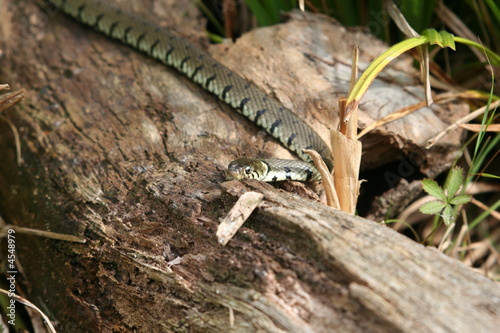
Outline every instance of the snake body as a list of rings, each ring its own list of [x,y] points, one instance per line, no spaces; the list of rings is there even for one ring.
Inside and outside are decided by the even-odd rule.
[[[306,181],[319,179],[316,168],[312,164],[309,155],[305,154],[301,149],[314,149],[321,155],[331,170],[332,164],[332,156],[328,147],[318,134],[302,120],[276,100],[262,91],[254,84],[235,73],[181,37],[171,31],[152,24],[145,20],[99,1],[91,0],[47,0],[68,15],[106,35],[145,53],[182,73],[256,124],[264,129],[290,150],[294,152],[304,161],[280,160],[242,159],[230,163],[226,174],[228,179],[256,178],[267,181],[275,181],[288,179]],[[246,160],[247,164],[242,163]]]

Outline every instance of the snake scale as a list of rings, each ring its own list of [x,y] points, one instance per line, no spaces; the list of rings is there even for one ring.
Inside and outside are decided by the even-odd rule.
[[[181,37],[167,29],[156,26],[143,19],[102,2],[94,0],[46,0],[66,14],[108,36],[141,51],[165,64],[174,68],[211,93],[279,140],[287,148],[298,155],[304,161],[243,158],[230,163],[226,175],[228,179],[256,178],[265,181],[293,180],[306,181],[320,180],[320,175],[311,162],[309,155],[305,154],[301,149],[314,149],[321,155],[330,169],[332,168],[332,155],[328,147],[318,134],[302,120],[276,100],[262,91],[254,84],[235,73]]]

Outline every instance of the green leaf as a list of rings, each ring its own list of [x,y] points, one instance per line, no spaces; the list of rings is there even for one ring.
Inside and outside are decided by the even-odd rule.
[[[463,183],[464,179],[463,173],[463,169],[457,166],[451,170],[447,181],[444,187],[447,192],[447,195],[448,201],[452,199],[458,191],[460,187]]]
[[[453,211],[453,207],[452,209],[451,205],[446,205],[445,209],[443,210],[442,217],[444,221],[444,222],[447,226],[451,224],[454,220]]]
[[[441,31],[440,33],[443,38],[443,47],[448,47],[454,51],[456,51],[455,40],[455,36],[446,31]]]
[[[429,214],[434,215],[432,214],[437,214],[443,210],[444,207],[445,209],[446,204],[442,202],[438,201],[431,201],[424,203],[419,209],[419,211],[425,214]]]
[[[271,25],[278,22],[274,21],[272,16],[271,14],[267,12],[266,8],[257,0],[245,0],[246,3],[248,7],[252,12],[255,16],[257,20],[259,26],[266,26]]]
[[[447,47],[455,51],[456,49],[454,35],[444,30],[439,32],[441,36],[442,40],[442,45],[439,46],[443,47]]]
[[[443,31],[438,32],[434,29],[426,29],[422,34],[422,36],[426,36],[429,40],[430,45],[436,44],[442,48],[448,47],[454,50],[456,49],[455,44],[455,40],[453,34]]]
[[[456,36],[454,36],[454,41],[457,42],[470,46],[471,46],[484,51],[493,65],[500,65],[500,55],[497,54],[488,48],[474,41],[464,38]]]
[[[486,0],[485,2],[487,3],[490,8],[493,13],[493,14],[496,18],[499,23],[500,21],[500,11],[498,7],[494,2],[494,0]]]
[[[434,29],[427,29],[423,31],[422,35],[427,37],[429,41],[430,44],[436,44],[440,45],[441,43],[441,37],[438,32]]]
[[[450,200],[450,204],[457,205],[465,204],[471,201],[472,200],[472,196],[470,195],[458,195]]]
[[[488,216],[498,209],[500,206],[500,199],[499,199],[490,206],[483,212],[472,221],[469,225],[469,230],[472,230],[477,227],[478,224],[485,220],[487,216]]]
[[[444,202],[447,202],[447,198],[443,190],[434,180],[430,179],[423,179],[422,182],[422,186],[424,191],[428,193],[430,195]]]
[[[428,38],[421,36],[422,37],[410,38],[405,40],[394,45],[384,52],[371,62],[367,69],[363,73],[354,86],[346,101],[346,111],[348,115],[352,110],[356,108],[362,98],[370,85],[378,74],[393,60],[405,52],[420,45],[424,45],[428,42]]]
[[[483,177],[488,178],[500,179],[500,176],[495,175],[487,173],[480,173],[479,175]]]

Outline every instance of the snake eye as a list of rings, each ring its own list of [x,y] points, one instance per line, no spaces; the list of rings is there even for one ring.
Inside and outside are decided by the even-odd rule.
[[[246,166],[244,171],[246,171],[244,172],[248,175],[251,174],[252,170],[250,166]]]

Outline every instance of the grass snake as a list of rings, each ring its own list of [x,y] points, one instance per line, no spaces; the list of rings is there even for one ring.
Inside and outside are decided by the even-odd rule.
[[[120,41],[179,71],[224,102],[275,137],[287,148],[298,155],[304,161],[272,159],[242,158],[230,163],[226,175],[227,179],[236,179],[253,178],[265,181],[295,180],[304,181],[313,181],[321,178],[318,172],[311,162],[309,155],[305,154],[301,149],[314,149],[321,155],[330,169],[332,168],[332,158],[331,151],[319,135],[301,119],[275,99],[265,93],[254,84],[235,73],[181,37],[169,30],[152,24],[145,20],[102,2],[93,0],[46,0],[65,13],[77,20],[112,38]]]

